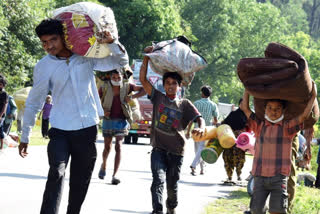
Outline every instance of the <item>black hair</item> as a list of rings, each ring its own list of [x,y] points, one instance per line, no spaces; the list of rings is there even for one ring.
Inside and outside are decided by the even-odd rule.
[[[239,107],[240,105],[243,100],[243,98],[240,98],[238,103]]]
[[[59,20],[55,19],[45,19],[37,26],[35,30],[37,35],[39,38],[44,35],[62,35],[64,34],[63,30],[63,26],[61,22]]]
[[[109,71],[111,75],[114,74],[120,74],[121,76],[121,72],[116,69]]]
[[[206,97],[210,97],[212,93],[212,88],[210,86],[206,85],[205,85],[200,88],[200,89],[204,96]]]
[[[180,87],[181,85],[182,79],[181,75],[176,72],[166,72],[163,76],[163,87],[165,84],[165,80],[170,77],[170,78],[175,79],[178,83]]]
[[[6,77],[5,79],[4,75],[0,74],[0,83],[2,83],[4,87],[6,86],[7,82]]]
[[[266,107],[268,102],[279,102],[282,106],[283,109],[285,109],[287,104],[287,101],[279,99],[267,99],[265,102],[265,107]]]
[[[177,37],[177,40],[187,45],[191,48],[192,44],[190,40],[185,36],[183,35],[181,35]]]

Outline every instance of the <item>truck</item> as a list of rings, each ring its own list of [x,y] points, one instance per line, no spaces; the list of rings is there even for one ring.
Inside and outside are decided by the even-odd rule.
[[[128,144],[132,143],[133,144],[137,144],[139,137],[143,137],[150,138],[150,134],[152,122],[152,118],[153,106],[150,100],[146,94],[145,96],[138,98],[138,100],[141,116],[141,120],[134,121],[131,125],[128,136],[125,137],[124,143]],[[163,93],[165,93],[162,82],[162,76],[156,73],[152,70],[150,66],[148,66],[147,78],[154,88],[155,88]],[[142,60],[138,59],[134,59],[131,67],[133,72],[133,82],[137,85],[142,85],[139,79],[140,69],[142,64]],[[183,96],[183,88],[181,88],[178,93],[178,96],[181,97]]]

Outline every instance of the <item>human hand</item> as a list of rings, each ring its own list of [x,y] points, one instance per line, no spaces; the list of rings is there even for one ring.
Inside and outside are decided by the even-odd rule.
[[[192,134],[193,136],[201,138],[203,135],[205,131],[204,129],[200,128],[196,128],[192,130]]]
[[[97,39],[98,43],[103,44],[103,43],[107,43],[109,44],[114,42],[114,38],[113,37],[109,31],[101,31],[103,32],[99,32],[95,35],[97,35]]]
[[[105,111],[104,114],[105,117],[108,118],[110,117],[110,112],[109,111]]]
[[[313,85],[312,91],[313,95],[315,95],[316,97],[317,93],[317,86],[314,81],[312,81]]]
[[[20,142],[19,146],[18,147],[19,151],[19,155],[23,158],[25,158],[28,154],[27,150],[28,146],[28,143],[26,143]]]
[[[133,99],[132,96],[126,96],[125,99],[126,102],[128,103]]]
[[[144,52],[147,53],[151,53],[153,50],[153,46],[148,46],[144,48]]]
[[[311,150],[309,146],[307,146],[307,148],[305,152],[305,159],[309,164],[311,160]]]

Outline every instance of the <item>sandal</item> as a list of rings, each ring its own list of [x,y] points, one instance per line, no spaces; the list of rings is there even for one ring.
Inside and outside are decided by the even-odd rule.
[[[118,185],[120,183],[120,179],[117,178],[113,176],[112,178],[112,182],[110,182],[114,185]]]
[[[100,170],[98,174],[98,177],[103,180],[106,174],[106,171],[102,168],[100,168]]]

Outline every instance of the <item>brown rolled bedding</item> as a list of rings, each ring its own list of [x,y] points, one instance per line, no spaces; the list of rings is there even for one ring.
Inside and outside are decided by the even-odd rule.
[[[280,99],[288,101],[284,119],[291,119],[302,113],[308,101],[311,97],[312,85],[312,81],[308,69],[308,64],[302,55],[290,48],[278,43],[270,43],[265,50],[265,58],[245,58],[240,60],[237,69],[238,75],[244,86],[254,98],[255,111],[258,117],[262,119],[264,118],[264,108],[266,99]],[[319,108],[316,100],[312,112],[304,124],[306,128],[311,127],[319,119]]]

